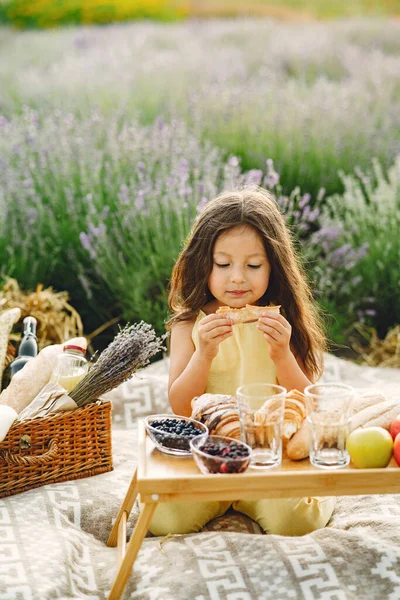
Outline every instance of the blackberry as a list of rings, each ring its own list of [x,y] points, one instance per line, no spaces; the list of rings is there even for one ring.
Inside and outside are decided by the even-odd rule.
[[[206,440],[204,444],[199,446],[199,450],[210,456],[204,462],[207,468],[210,473],[229,473],[240,472],[246,469],[249,461],[244,461],[232,462],[228,460],[224,463],[223,459],[250,459],[250,453],[247,448],[236,442],[229,442],[221,440],[214,441]]]

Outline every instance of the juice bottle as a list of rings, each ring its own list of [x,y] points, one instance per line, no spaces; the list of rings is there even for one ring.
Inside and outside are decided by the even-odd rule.
[[[53,383],[57,383],[63,387],[68,393],[75,387],[86,374],[88,370],[88,363],[85,357],[86,349],[79,346],[71,345],[65,345],[64,348],[63,353],[58,356],[50,381]]]

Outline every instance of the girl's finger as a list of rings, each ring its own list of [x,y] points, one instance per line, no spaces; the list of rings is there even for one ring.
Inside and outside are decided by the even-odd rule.
[[[220,342],[221,342],[225,339],[231,336],[234,333],[231,331],[229,332],[228,332],[220,336]]]
[[[266,318],[271,319],[271,321],[279,322],[281,324],[286,328],[290,328],[290,324],[287,320],[282,314],[278,313],[278,314],[273,313],[275,314],[262,313],[260,318]]]
[[[215,318],[209,321],[205,322],[204,323],[205,319],[200,322],[199,329],[203,330],[204,331],[210,331],[220,326],[226,326],[231,324],[231,320],[225,317],[221,317],[219,318]]]
[[[274,320],[268,317],[269,318],[260,318],[258,323],[262,323],[264,325],[269,327],[274,330],[279,334],[285,334],[288,330],[284,325],[276,320]]]
[[[275,347],[276,343],[277,345],[277,340],[274,338],[268,333],[263,332],[263,336],[264,338],[268,343],[271,347]]]
[[[209,332],[208,331],[207,337],[210,339],[214,339],[218,337],[227,333],[231,333],[232,331],[232,326],[228,325],[229,326],[221,326],[216,328]]]
[[[259,329],[263,332],[264,336],[267,335],[275,342],[278,342],[280,338],[280,336],[276,331],[276,330],[268,326],[264,326],[259,326]]]

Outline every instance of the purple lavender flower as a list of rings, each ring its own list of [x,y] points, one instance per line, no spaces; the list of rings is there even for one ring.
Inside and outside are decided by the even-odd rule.
[[[106,231],[106,227],[102,222],[99,226],[94,226],[93,223],[89,223],[88,231],[89,233],[89,237],[92,241],[94,237],[95,238],[98,238],[104,235]]]
[[[244,174],[244,185],[260,185],[261,181],[262,181],[263,173],[261,170],[257,169],[253,169]]]
[[[120,186],[120,190],[118,194],[119,199],[123,205],[128,205],[129,203],[129,190],[128,186],[124,183],[123,182]]]
[[[228,165],[232,167],[238,167],[239,165],[239,159],[235,156],[231,156],[228,162]]]
[[[138,190],[137,194],[137,198],[135,203],[135,207],[140,211],[144,208],[145,203],[144,196],[144,191],[142,190]]]
[[[263,180],[264,186],[272,190],[276,187],[279,182],[279,178],[280,178],[279,174],[275,171],[274,166],[273,160],[269,157],[266,161],[267,169],[267,173]]]
[[[84,232],[81,232],[80,235],[79,235],[82,246],[85,250],[90,251],[91,249],[91,243],[90,238],[88,234]]]
[[[208,199],[207,198],[203,196],[200,200],[197,206],[197,212],[199,215],[208,203]]]
[[[303,208],[309,203],[311,198],[310,194],[306,193],[307,194],[304,194],[299,202],[298,206],[302,209]]]
[[[308,221],[310,222],[314,222],[320,216],[320,212],[319,208],[315,207],[309,214],[308,217]]]

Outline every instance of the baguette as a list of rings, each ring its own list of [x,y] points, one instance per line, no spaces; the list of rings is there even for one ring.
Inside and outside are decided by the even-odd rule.
[[[247,304],[246,306],[239,309],[231,308],[227,306],[221,306],[216,310],[216,314],[221,314],[228,317],[232,320],[233,324],[243,323],[247,323],[256,322],[261,316],[262,312],[280,313],[280,306],[259,306],[251,305]]]
[[[298,430],[288,442],[286,448],[286,453],[288,457],[292,460],[300,460],[309,457],[309,439],[308,424],[305,419],[302,424]]]
[[[87,342],[85,338],[81,337],[77,338],[73,338],[62,344],[51,345],[44,348],[39,352],[37,356],[28,361],[23,368],[14,375],[9,385],[0,395],[0,404],[5,404],[11,407],[18,413],[22,412],[30,403],[50,380],[58,355],[62,353],[65,344],[75,344],[86,348]]]
[[[367,392],[355,397],[353,403],[353,413],[355,414],[360,412],[369,407],[377,404],[388,399],[383,394],[376,392]]]
[[[387,400],[366,408],[353,416],[351,423],[351,431],[359,427],[374,427],[378,426],[389,430],[392,422],[400,412],[400,398],[389,400]]]
[[[350,432],[360,427],[366,427],[379,426],[389,430],[391,423],[400,412],[400,398],[390,400],[386,400],[382,394],[371,394],[373,393],[356,398],[355,403],[355,413],[352,418],[350,428]],[[304,420],[300,428],[288,442],[286,449],[287,456],[293,460],[300,460],[309,456],[309,434],[307,421]]]

